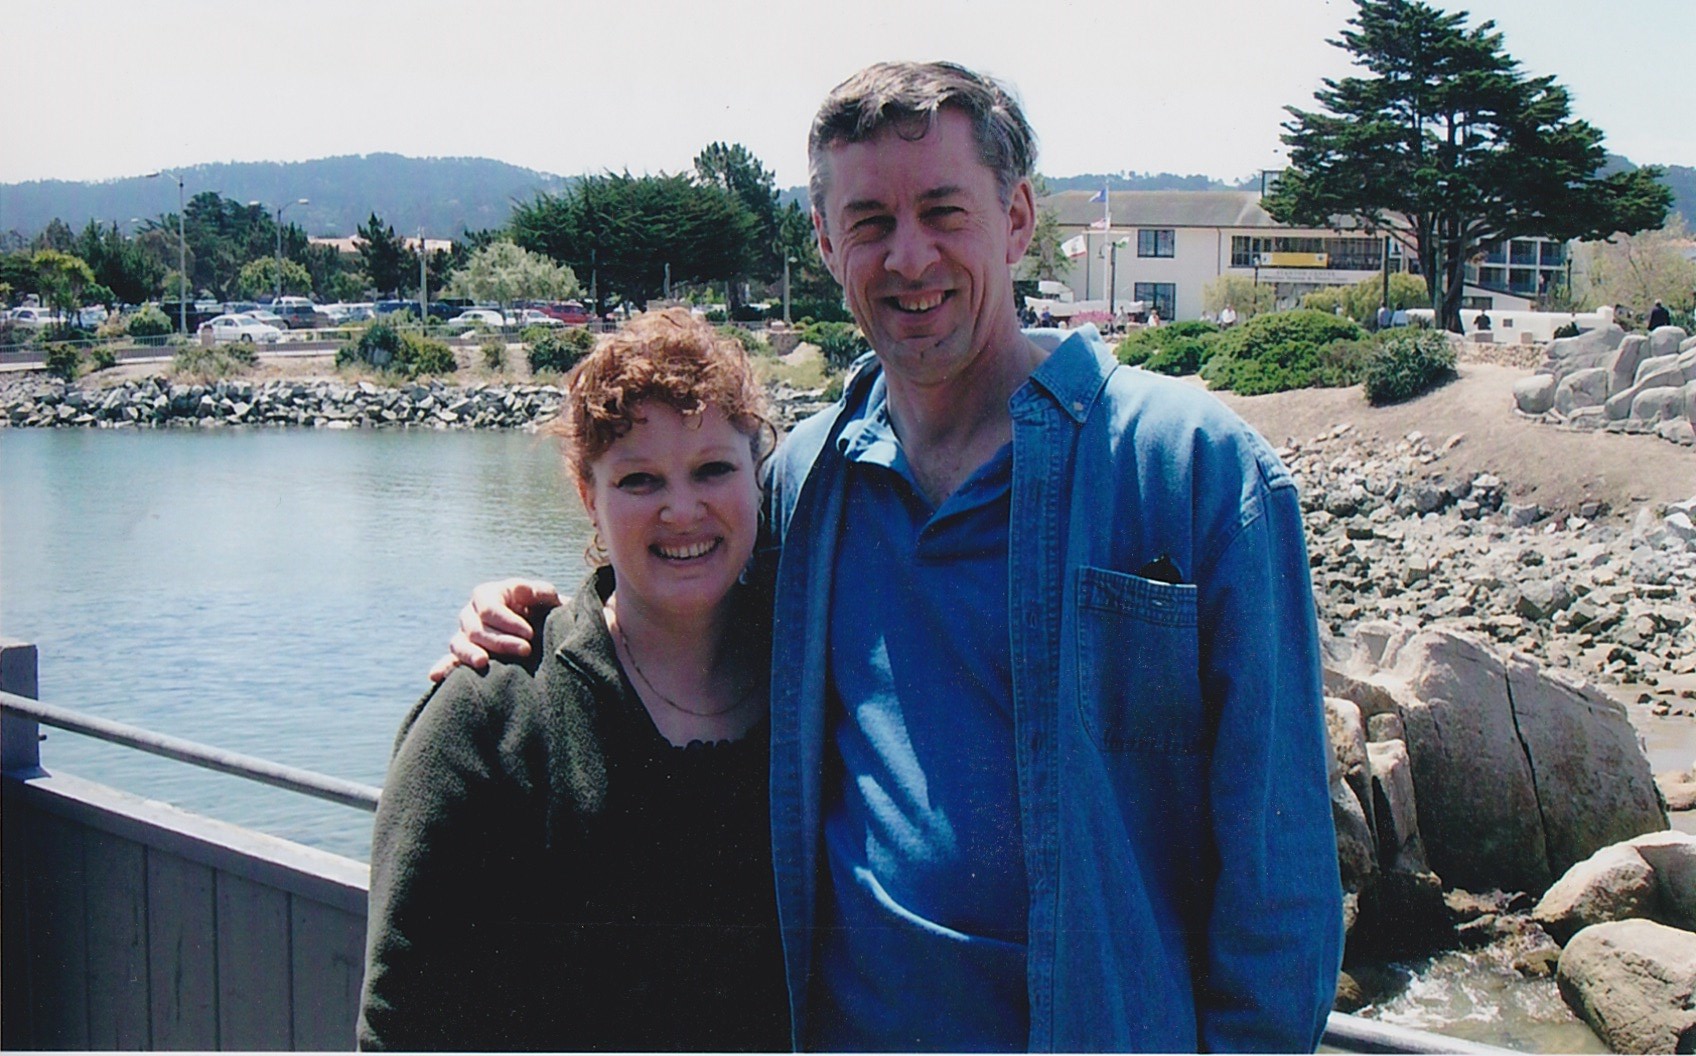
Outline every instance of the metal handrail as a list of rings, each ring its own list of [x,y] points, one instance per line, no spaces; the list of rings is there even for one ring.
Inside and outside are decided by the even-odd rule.
[[[47,725],[333,802],[375,812],[381,789],[309,771],[92,716],[0,690],[0,709]],[[1348,1053],[1467,1054],[1474,1056],[1509,1054],[1510,1050],[1417,1029],[1390,1024],[1341,1013],[1330,1014],[1321,1045]]]
[[[0,692],[0,708],[52,726],[216,771],[242,777],[324,800],[372,812],[376,810],[381,790],[374,786],[324,775],[318,773],[93,716],[7,692]]]
[[[1425,1030],[1401,1026],[1333,1011],[1329,1016],[1321,1044],[1339,1051],[1351,1053],[1441,1054],[1464,1054],[1468,1056],[1483,1056],[1509,1054],[1514,1050],[1448,1036]]]

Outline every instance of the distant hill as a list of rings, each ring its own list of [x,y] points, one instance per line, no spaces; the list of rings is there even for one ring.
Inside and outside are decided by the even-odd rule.
[[[306,196],[311,204],[292,206],[284,216],[315,236],[348,236],[374,211],[401,234],[415,234],[421,227],[434,238],[505,225],[514,201],[528,201],[540,192],[557,193],[571,186],[573,179],[482,158],[415,158],[378,152],[291,163],[266,162],[205,164],[181,169],[188,197],[210,189],[238,202],[256,200],[271,208]],[[175,188],[164,178],[131,177],[97,182],[44,181],[0,185],[0,237],[11,231],[30,239],[57,216],[79,231],[91,219],[123,225],[132,217],[153,217],[176,210]],[[1050,191],[1099,190],[1105,180],[1113,190],[1207,190],[1259,188],[1258,173],[1232,183],[1194,174],[1118,172],[1045,177]],[[1676,210],[1696,232],[1696,167],[1665,166],[1664,182],[1673,190]],[[806,202],[804,186],[779,191],[780,202]],[[1635,168],[1631,160],[1610,154],[1606,171]]]
[[[479,230],[506,224],[513,201],[527,201],[540,191],[557,192],[571,185],[569,179],[484,158],[417,158],[381,153],[343,156],[293,163],[266,162],[205,164],[175,170],[184,180],[187,197],[210,190],[236,201],[260,201],[270,208],[305,197],[311,204],[290,206],[284,221],[300,224],[312,236],[350,236],[373,210],[401,234],[414,234],[422,226],[430,237],[452,237],[464,229]],[[56,216],[78,230],[90,219],[124,225],[132,217],[148,218],[177,211],[176,189],[167,178],[133,177],[96,182],[40,181],[0,185],[0,233],[15,231],[30,238]]]

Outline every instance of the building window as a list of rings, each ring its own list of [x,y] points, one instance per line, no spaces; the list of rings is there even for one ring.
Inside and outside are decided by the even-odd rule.
[[[1169,258],[1175,256],[1175,229],[1139,229],[1137,236],[1137,257],[1162,257]]]
[[[1138,282],[1133,284],[1133,298],[1144,303],[1145,307],[1158,312],[1162,321],[1172,321],[1175,317],[1176,285],[1171,283],[1150,283]]]
[[[1323,254],[1326,267],[1337,270],[1376,271],[1383,265],[1384,239],[1374,237],[1350,237],[1328,238],[1309,236],[1276,236],[1272,237],[1232,236],[1231,251],[1231,267],[1253,268],[1263,256],[1275,253]],[[1392,257],[1400,258],[1399,247],[1392,246]]]

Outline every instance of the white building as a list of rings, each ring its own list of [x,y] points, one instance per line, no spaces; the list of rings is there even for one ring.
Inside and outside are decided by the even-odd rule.
[[[1235,275],[1275,288],[1279,307],[1296,307],[1303,295],[1326,286],[1350,285],[1382,273],[1386,239],[1348,230],[1289,227],[1276,222],[1262,207],[1255,191],[1113,191],[1109,196],[1110,227],[1103,229],[1103,203],[1089,191],[1067,191],[1044,197],[1038,205],[1054,210],[1063,240],[1083,235],[1088,249],[1074,261],[1065,281],[1079,301],[1143,302],[1157,309],[1163,319],[1196,319],[1202,314],[1204,289],[1222,275]],[[1391,270],[1402,270],[1401,248],[1392,241],[1388,247]]]

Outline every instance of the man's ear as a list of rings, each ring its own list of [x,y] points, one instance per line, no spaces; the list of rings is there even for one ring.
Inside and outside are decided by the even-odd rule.
[[[1014,188],[1008,208],[1009,238],[1006,263],[1011,266],[1022,260],[1033,238],[1036,219],[1036,208],[1034,200],[1034,192],[1030,179],[1025,178]]]
[[[814,209],[811,213],[813,227],[817,238],[819,254],[833,278],[841,285],[842,278],[837,266],[833,244],[824,218],[818,210]]]

